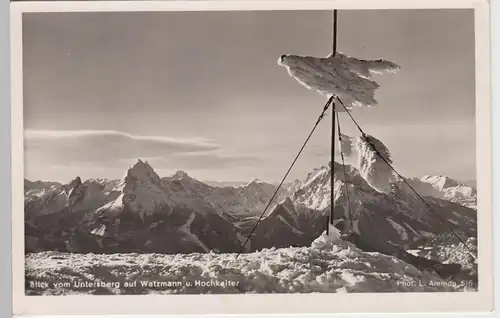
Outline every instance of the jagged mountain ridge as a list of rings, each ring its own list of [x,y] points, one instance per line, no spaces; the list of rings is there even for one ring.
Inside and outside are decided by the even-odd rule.
[[[111,182],[89,180],[82,183],[79,177],[67,184],[47,191],[41,190],[36,194],[25,195],[25,203],[27,250],[54,249],[73,251],[144,251],[149,250],[169,253],[180,252],[237,251],[240,247],[242,238],[239,234],[238,224],[244,216],[253,215],[262,210],[275,190],[275,186],[256,180],[251,181],[247,185],[234,188],[230,187],[212,187],[192,178],[186,173],[180,171],[170,177],[160,178],[148,163],[138,160],[120,180]]]
[[[62,186],[62,184],[58,182],[46,182],[38,180],[39,181],[34,181],[34,182],[27,179],[24,179],[24,192],[27,193],[31,191],[43,190],[47,191],[48,190],[57,188],[61,186]]]
[[[444,199],[426,196],[425,200],[431,209],[403,182],[391,184],[392,192],[388,194],[379,193],[368,184],[354,167],[346,166],[347,181],[342,166],[335,162],[334,209],[334,218],[346,225],[348,219],[353,218],[353,227],[363,241],[377,250],[392,254],[395,246],[409,246],[425,238],[452,228],[463,233],[467,238],[476,236],[477,217],[475,210]],[[294,193],[290,200],[282,202],[262,221],[256,231],[255,237],[261,238],[258,248],[272,244],[277,247],[287,247],[291,241],[298,246],[309,244],[323,232],[330,212],[330,167],[325,166],[311,172]],[[293,232],[298,234],[282,239],[282,233]],[[270,235],[273,231],[279,233],[274,236]],[[447,223],[441,222],[443,217]]]
[[[420,178],[412,178],[408,180],[413,187],[422,195],[436,197],[460,204],[472,208],[476,208],[477,200],[477,189],[471,185],[468,185],[452,179],[446,176],[424,176]]]
[[[173,253],[204,252],[211,250],[223,252],[234,252],[238,250],[275,190],[275,186],[256,180],[240,187],[213,187],[199,181],[180,171],[170,177],[160,178],[148,163],[139,160],[119,181],[88,180],[82,183],[80,177],[58,188],[25,197],[27,244],[27,251],[51,249],[78,252],[127,252],[131,251]],[[358,217],[354,227],[367,240],[410,244],[421,237],[444,230],[414,196],[400,185],[395,185],[396,192],[389,195],[380,194],[368,185],[355,168],[346,165],[348,192],[346,194],[343,167],[335,162],[335,217],[348,219],[348,210]],[[265,218],[261,221],[247,247],[249,251],[270,247],[307,246],[323,231],[330,208],[330,167],[322,167],[312,171],[303,182],[293,182],[288,190],[283,190]],[[475,211],[442,199],[427,199],[438,209],[445,210],[447,217],[459,227],[469,228],[468,235],[473,236],[475,227]]]

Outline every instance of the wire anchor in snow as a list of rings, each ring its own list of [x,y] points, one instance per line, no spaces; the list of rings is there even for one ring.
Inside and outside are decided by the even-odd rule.
[[[262,219],[273,201],[278,192],[281,188],[288,175],[292,169],[305,147],[322,119],[323,119],[326,112],[332,103],[334,98],[332,95],[327,101],[323,109],[316,122],[296,156],[276,189],[274,193],[270,199],[264,210],[255,224],[250,233],[247,237],[245,241],[237,255],[236,260],[242,252],[243,252],[244,248],[250,239],[257,227],[259,223]]]

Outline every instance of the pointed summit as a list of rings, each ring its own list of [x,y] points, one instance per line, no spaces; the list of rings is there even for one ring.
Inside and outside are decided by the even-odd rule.
[[[101,207],[96,213],[110,213],[111,216],[126,210],[133,212],[143,220],[145,216],[158,212],[162,213],[171,211],[169,196],[164,189],[160,178],[149,164],[148,162],[138,159],[136,163],[129,168],[120,182],[113,190],[120,192],[116,199]]]
[[[82,183],[81,178],[78,176],[67,184],[71,187],[77,187],[81,185]]]
[[[130,181],[135,180],[143,182],[151,182],[155,184],[161,184],[160,178],[149,164],[147,161],[143,161],[139,158],[136,163],[128,169],[125,175],[122,179],[121,183],[127,183]]]
[[[267,183],[257,178],[253,178],[246,186],[248,186],[254,184],[265,184]]]
[[[67,185],[63,187],[65,193],[69,195],[71,193],[75,190],[74,189],[82,188],[83,184],[80,177],[78,175],[76,178],[70,181]]]
[[[181,179],[190,178],[190,176],[185,172],[181,170],[178,170],[172,177],[172,178],[177,180]]]
[[[68,184],[68,188],[64,191],[66,193],[67,197],[67,202],[66,206],[72,206],[83,199],[84,198],[87,187],[83,184],[80,177],[78,176]]]

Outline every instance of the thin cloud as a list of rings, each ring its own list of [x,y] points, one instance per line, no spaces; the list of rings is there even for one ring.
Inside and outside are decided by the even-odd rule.
[[[167,156],[185,153],[208,152],[217,150],[221,147],[212,140],[204,138],[176,138],[160,136],[141,136],[113,130],[26,130],[25,135],[25,149],[27,161],[50,162],[55,161],[73,163],[103,163],[108,161]]]

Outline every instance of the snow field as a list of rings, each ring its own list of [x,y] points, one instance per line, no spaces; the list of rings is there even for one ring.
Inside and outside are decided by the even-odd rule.
[[[364,292],[412,292],[435,291],[459,291],[463,289],[445,285],[431,286],[444,281],[429,273],[424,273],[412,266],[398,259],[378,253],[365,253],[349,243],[337,240],[333,241],[323,238],[323,245],[315,248],[309,247],[277,249],[273,248],[241,255],[236,260],[236,254],[197,253],[168,255],[159,254],[76,254],[49,252],[28,254],[26,258],[26,281],[43,281],[49,285],[45,288],[28,288],[28,294],[43,294],[47,295],[62,294],[156,294],[267,293]],[[108,283],[106,287],[85,286],[77,285],[79,281]],[[55,286],[57,282],[70,282],[65,287]]]

